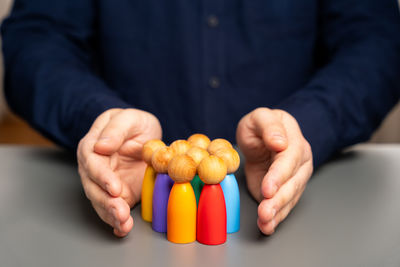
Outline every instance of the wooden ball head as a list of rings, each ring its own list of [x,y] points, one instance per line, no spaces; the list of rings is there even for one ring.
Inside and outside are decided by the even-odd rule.
[[[158,139],[148,140],[143,146],[142,153],[142,159],[149,165],[151,165],[152,157],[154,152],[160,148],[166,146],[164,142]]]
[[[188,138],[188,142],[193,146],[198,147],[206,150],[210,143],[210,140],[206,135],[197,133],[192,135]]]
[[[205,157],[200,163],[197,170],[200,178],[205,184],[217,184],[221,182],[225,177],[227,173],[227,167],[224,161],[220,158],[216,156],[212,155]]]
[[[190,143],[188,141],[184,140],[177,140],[172,143],[171,143],[170,147],[173,149],[175,154],[178,155],[185,154],[191,147]]]
[[[212,155],[218,150],[224,148],[232,148],[232,146],[230,142],[225,139],[220,138],[218,139],[214,139],[209,145],[207,149],[210,154]]]
[[[214,155],[221,158],[225,163],[227,167],[227,173],[229,174],[233,173],[239,168],[240,162],[240,158],[238,152],[233,148],[222,148],[224,149],[220,149],[215,152]]]
[[[190,156],[196,163],[196,167],[199,165],[203,158],[204,158],[210,155],[209,154],[206,150],[199,147],[193,146],[186,152],[186,155]]]
[[[196,174],[196,169],[197,165],[196,163],[190,156],[186,155],[175,155],[171,160],[168,165],[168,173],[171,178],[177,183],[181,183],[190,182]]]
[[[173,157],[175,154],[174,150],[170,147],[166,146],[162,147],[155,151],[152,157],[152,161],[151,162],[153,167],[156,171],[158,173],[168,173],[168,166],[169,162]]]

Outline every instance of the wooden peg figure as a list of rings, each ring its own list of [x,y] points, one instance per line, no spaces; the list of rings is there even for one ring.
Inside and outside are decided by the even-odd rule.
[[[156,177],[156,173],[151,163],[152,156],[155,151],[160,148],[166,146],[165,143],[157,139],[153,139],[155,140],[150,140],[145,143],[142,150],[142,158],[147,164],[143,180],[141,195],[141,212],[143,220],[150,222],[152,221],[152,203],[154,186]]]
[[[227,235],[227,224],[225,200],[222,189],[219,183],[223,180],[227,173],[227,169],[226,165],[222,159],[216,156],[210,155],[202,160],[198,167],[198,173],[200,178],[205,184],[201,193],[199,202],[197,218],[197,239],[200,243],[208,245],[215,245],[222,244],[226,241]]]
[[[169,161],[173,158],[174,152],[172,148],[166,146],[159,149],[153,154],[152,159],[152,163],[153,167],[157,173],[154,187],[153,196],[152,223],[153,230],[158,232],[165,233],[167,230],[167,208],[169,196],[172,187],[174,182],[168,175],[168,165]]]
[[[170,147],[174,150],[175,155],[179,155],[184,154],[189,150],[191,146],[189,142],[185,140],[177,140],[172,143],[171,143]]]
[[[215,151],[214,155],[221,158],[227,166],[227,175],[220,184],[223,191],[225,200],[227,216],[227,233],[233,233],[239,231],[240,227],[240,196],[238,184],[234,173],[239,167],[240,163],[240,159],[239,155],[235,149],[231,148],[226,148]]]
[[[215,140],[211,141],[207,149],[210,154],[212,155],[218,150],[224,148],[232,148],[232,144],[228,141],[225,139],[219,138],[217,139],[213,139]]]
[[[197,208],[195,195],[190,182],[196,174],[196,163],[189,155],[175,155],[169,163],[168,168],[168,174],[175,182],[171,190],[169,197],[167,213],[167,239],[172,242],[177,243],[188,243],[196,241],[196,224]]]
[[[208,156],[209,154],[206,150],[199,147],[193,146],[187,151],[186,155],[190,156],[195,162],[196,164],[196,169],[198,165],[199,165],[203,158]],[[197,173],[193,179],[192,178],[191,184],[193,188],[195,194],[196,200],[197,205],[198,205],[201,192],[204,185],[203,180],[202,182]]]
[[[192,135],[188,138],[188,142],[193,146],[201,148],[206,150],[210,143],[210,140],[206,135],[197,133]]]

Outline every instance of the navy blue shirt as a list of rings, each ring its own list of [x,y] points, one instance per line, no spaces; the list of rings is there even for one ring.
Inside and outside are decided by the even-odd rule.
[[[289,112],[297,119],[306,138],[311,144],[317,166],[338,149],[367,139],[399,97],[400,89],[400,17],[396,0],[171,0],[167,1],[151,0],[16,0],[10,16],[2,25],[3,47],[5,59],[5,92],[10,107],[43,133],[64,146],[73,149],[88,130],[96,117],[105,110],[117,107],[133,107],[151,112],[161,120],[165,141],[188,137],[191,133],[202,132],[213,138],[222,137],[234,141],[236,126],[241,117],[258,107],[280,108]]]

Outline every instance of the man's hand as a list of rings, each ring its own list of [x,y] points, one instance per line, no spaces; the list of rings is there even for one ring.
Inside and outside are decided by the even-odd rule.
[[[246,179],[249,190],[255,199],[259,201],[257,224],[262,232],[268,235],[272,234],[279,223],[286,218],[290,211],[295,206],[304,190],[309,179],[313,171],[313,165],[311,148],[308,142],[304,138],[297,122],[291,115],[282,110],[273,110],[266,108],[258,108],[242,118],[238,125],[237,132],[237,142],[246,159],[245,168]]]
[[[130,210],[140,199],[142,182],[146,165],[142,160],[141,154],[142,146],[147,140],[161,138],[162,132],[158,119],[153,115],[144,111],[133,109],[110,109],[98,117],[85,137],[80,141],[77,152],[79,171],[86,196],[88,197],[100,218],[114,228],[114,234],[121,237],[127,235],[133,226],[133,220],[130,214]]]

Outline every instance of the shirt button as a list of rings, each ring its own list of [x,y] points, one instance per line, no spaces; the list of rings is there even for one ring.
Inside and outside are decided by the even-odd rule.
[[[214,28],[218,26],[219,25],[219,21],[217,16],[213,15],[209,15],[207,18],[207,23],[209,27]]]
[[[220,81],[218,77],[214,76],[212,76],[209,80],[209,85],[210,87],[215,89],[220,87]]]

